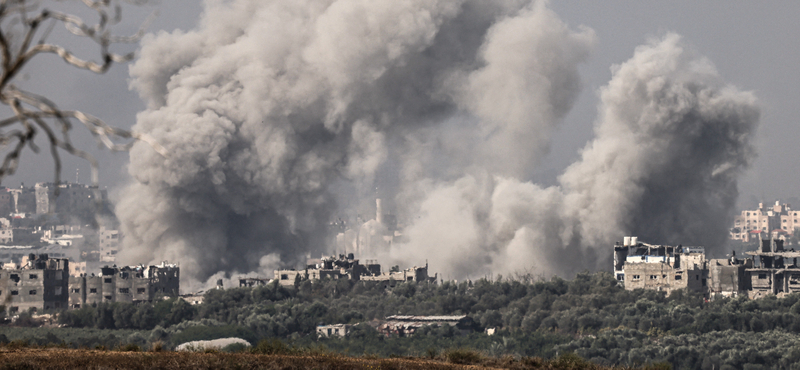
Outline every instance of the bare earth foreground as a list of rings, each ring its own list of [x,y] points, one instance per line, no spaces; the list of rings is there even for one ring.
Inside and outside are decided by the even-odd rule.
[[[574,363],[566,363],[562,361],[543,361],[539,359],[514,360],[510,358],[505,360],[497,360],[479,365],[464,365],[414,358],[401,358],[377,359],[328,355],[314,356],[263,355],[239,353],[153,352],[133,352],[45,348],[20,348],[16,349],[0,348],[0,369],[197,369],[485,369],[500,368],[523,369],[604,369],[584,362]]]

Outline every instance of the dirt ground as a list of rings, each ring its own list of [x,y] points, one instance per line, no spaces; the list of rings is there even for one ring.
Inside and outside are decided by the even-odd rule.
[[[374,359],[337,356],[293,356],[215,353],[171,352],[132,352],[46,348],[20,348],[16,349],[0,348],[0,369],[184,369],[366,369],[465,369],[516,368],[550,368],[537,366],[529,367],[521,363],[487,367],[475,365],[469,366],[452,364],[438,361],[410,358]]]

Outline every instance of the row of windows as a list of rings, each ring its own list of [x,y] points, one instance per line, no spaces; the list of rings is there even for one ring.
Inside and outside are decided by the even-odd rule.
[[[56,287],[55,290],[55,295],[61,295],[62,293],[62,288],[60,287]],[[15,296],[19,295],[19,290],[11,290],[9,295]],[[37,290],[35,289],[31,289],[33,290],[29,290],[28,294],[31,295],[37,295]],[[0,290],[0,295],[2,295],[2,290]]]
[[[119,288],[119,293],[125,294],[129,294],[130,292],[129,288]],[[137,292],[138,294],[142,294],[146,293],[146,288],[137,288]],[[90,288],[89,291],[90,294],[97,294],[97,288]],[[80,288],[76,288],[71,291],[74,293],[80,293]]]
[[[19,282],[20,278],[20,275],[15,273],[11,273],[13,274],[9,274],[9,278],[15,282]],[[60,280],[63,278],[62,271],[58,270],[60,271],[56,271],[53,275],[56,280]],[[38,278],[38,274],[30,273],[32,274],[28,274],[28,279],[31,280],[37,280]]]
[[[651,280],[656,280],[658,279],[658,275],[650,275],[649,278]],[[682,276],[677,274],[676,274],[674,278],[674,280],[682,280]],[[640,275],[632,275],[632,279],[634,280],[638,280],[640,279]],[[666,280],[667,276],[668,275],[663,275],[661,277]],[[699,280],[699,275],[696,275],[696,279]],[[705,279],[703,279],[704,281],[705,283]]]

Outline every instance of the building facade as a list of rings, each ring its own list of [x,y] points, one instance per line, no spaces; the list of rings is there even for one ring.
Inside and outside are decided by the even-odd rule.
[[[319,337],[344,337],[350,332],[351,325],[345,324],[335,324],[331,325],[317,325],[316,332]]]
[[[116,261],[116,255],[119,251],[120,241],[120,235],[119,230],[104,228],[106,227],[101,227],[98,233],[98,242],[100,258],[100,261],[112,263]]]
[[[788,235],[793,234],[795,228],[800,228],[800,211],[792,210],[790,204],[782,204],[777,200],[773,206],[767,206],[763,203],[759,203],[758,209],[752,210],[743,210],[740,215],[735,217],[733,226],[730,231],[730,237],[734,240],[740,240],[744,242],[749,242],[754,239],[760,239],[774,237],[773,234],[784,234]]]
[[[797,264],[797,258],[800,257],[800,252],[785,249],[783,240],[776,239],[770,240],[762,240],[758,250],[745,253],[754,256],[755,266],[746,270],[751,287],[749,294],[751,298],[759,298],[771,294],[781,296],[787,294],[800,292],[800,268]]]
[[[127,303],[148,301],[152,301],[158,297],[167,296],[179,296],[179,266],[163,262],[162,264],[149,266],[103,267],[100,275],[86,275],[69,277],[69,308],[78,308],[103,302],[123,302]]]
[[[635,238],[626,237],[623,243],[616,243],[614,269],[617,280],[628,290],[639,289],[650,289],[668,292],[685,288],[702,293],[708,297],[732,297],[743,295],[753,298],[760,298],[769,295],[781,296],[793,293],[800,293],[800,267],[797,263],[800,251],[788,250],[784,248],[784,240],[774,238],[761,240],[758,250],[745,252],[753,258],[738,259],[734,251],[727,259],[706,259],[700,248],[656,246],[638,242]]]
[[[38,312],[45,310],[66,308],[68,301],[69,263],[68,259],[49,258],[47,254],[29,255],[25,262],[19,265],[14,264],[0,271],[0,304],[5,305],[7,312],[11,314],[32,310]]]
[[[327,279],[331,280],[346,279],[360,281],[381,281],[393,286],[397,282],[413,281],[418,282],[436,282],[437,276],[428,277],[428,266],[422,267],[414,267],[403,270],[398,269],[387,272],[381,272],[381,267],[375,260],[367,260],[365,264],[360,264],[359,260],[354,258],[354,254],[324,257],[319,259],[308,259],[304,270],[287,269],[274,271],[275,279],[282,285],[294,285],[296,281],[310,280],[314,281]],[[240,278],[240,286],[261,285],[252,278]]]
[[[54,212],[79,214],[87,212],[94,212],[102,202],[107,199],[106,191],[93,186],[81,184],[64,182],[59,184],[51,183],[38,183],[34,186],[35,192],[35,212],[39,214],[56,213]],[[56,196],[56,189],[58,193]]]
[[[622,244],[617,243],[614,247],[614,270],[615,278],[629,290],[638,289],[650,289],[664,291],[668,294],[675,290],[686,289],[706,293],[708,282],[707,263],[705,256],[704,249],[699,247],[691,247],[659,245],[654,245],[638,242],[637,237],[625,237]]]

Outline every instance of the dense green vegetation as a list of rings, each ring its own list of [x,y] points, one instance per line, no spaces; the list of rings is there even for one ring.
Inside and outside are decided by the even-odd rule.
[[[743,297],[705,302],[701,296],[681,291],[668,296],[656,291],[626,291],[607,273],[584,273],[569,281],[558,278],[547,281],[516,279],[481,280],[474,282],[446,282],[440,285],[405,283],[386,290],[382,285],[341,280],[301,283],[294,287],[283,287],[276,284],[252,288],[238,288],[208,291],[203,305],[193,306],[178,298],[150,304],[106,304],[61,313],[59,321],[73,330],[62,336],[58,330],[53,335],[74,346],[103,344],[107,338],[96,329],[128,330],[124,335],[114,334],[115,345],[127,342],[144,346],[161,341],[168,347],[187,341],[237,336],[254,343],[266,338],[279,338],[290,345],[305,347],[319,346],[353,355],[395,355],[434,356],[449,348],[472,348],[489,355],[510,355],[551,357],[570,352],[604,365],[638,365],[667,361],[677,368],[795,368],[800,356],[800,314],[800,295],[752,300]],[[467,314],[475,321],[473,332],[466,334],[449,327],[423,329],[411,338],[388,338],[380,335],[368,322],[394,314],[434,315]],[[315,327],[322,323],[358,323],[347,338],[315,338]],[[9,340],[29,337],[41,341],[43,337],[3,327]],[[483,328],[500,328],[495,336],[484,335]],[[73,331],[95,331],[81,338]]]

